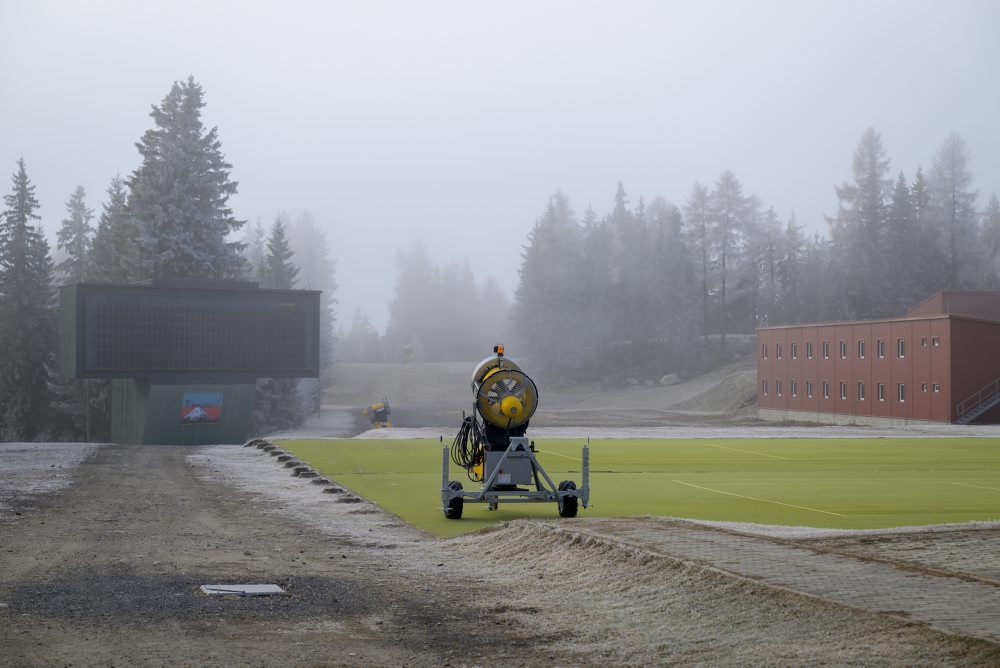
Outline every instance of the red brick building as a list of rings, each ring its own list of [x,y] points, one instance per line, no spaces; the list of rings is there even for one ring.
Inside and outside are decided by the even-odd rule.
[[[1000,422],[1000,292],[940,292],[914,306],[904,318],[763,328],[757,331],[757,381],[758,413],[764,419],[870,424],[916,420],[946,422]]]

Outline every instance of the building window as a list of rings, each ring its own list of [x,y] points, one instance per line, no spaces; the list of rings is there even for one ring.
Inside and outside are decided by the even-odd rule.
[[[932,347],[939,347],[940,345],[940,341],[939,337],[934,336],[936,337],[932,337]]]
[[[858,359],[865,359],[865,341],[860,339],[857,343],[858,349]]]
[[[878,401],[885,402],[885,387],[884,383],[877,383],[877,395]]]
[[[790,382],[790,386],[791,396],[793,397],[797,397],[797,381],[795,380],[791,380]]]
[[[807,342],[806,345],[806,355],[808,359],[813,359],[813,346],[812,342]]]
[[[905,339],[899,338],[897,341],[897,358],[905,358]]]
[[[847,384],[845,381],[841,381],[840,386],[840,396],[841,400],[847,400]]]
[[[830,399],[830,389],[828,381],[823,381],[822,385],[823,397],[825,399]]]
[[[776,354],[776,358],[778,359],[782,359],[782,344],[780,343],[776,343],[775,346]]]
[[[806,383],[806,393],[808,398],[813,398],[813,384],[811,380],[807,380]]]
[[[829,359],[830,354],[829,351],[829,342],[825,341],[822,344],[822,355],[824,359]]]
[[[932,391],[935,393],[940,393],[940,384],[936,383],[935,383],[933,384],[932,385]]]
[[[926,383],[922,383],[921,386],[921,391],[923,392],[927,392],[928,390],[928,384]]]
[[[877,340],[877,357],[881,359],[885,357],[885,341],[881,339]]]
[[[864,382],[858,382],[858,401],[865,401],[865,386]]]
[[[840,355],[841,359],[847,359],[847,342],[842,340],[838,343],[840,343]]]
[[[768,396],[768,382],[765,378],[762,381],[762,395],[764,396]]]
[[[905,402],[905,384],[899,383],[897,387],[898,400],[900,403]]]
[[[776,395],[779,397],[783,396],[782,395],[782,381],[780,380],[776,380]]]
[[[921,347],[927,347],[928,343],[928,341],[926,337],[921,337]]]
[[[762,344],[761,351],[762,360],[763,359],[768,359],[768,348],[767,344]]]
[[[797,343],[794,342],[790,344],[790,350],[791,358],[793,359],[797,359]]]

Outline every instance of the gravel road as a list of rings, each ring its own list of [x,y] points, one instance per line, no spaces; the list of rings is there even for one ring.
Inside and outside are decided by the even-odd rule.
[[[187,462],[191,448],[168,446],[107,446],[79,465],[72,487],[33,501],[33,508],[0,520],[0,665],[234,664],[425,665],[465,664],[482,656],[519,666],[537,661],[532,649],[548,639],[527,625],[510,620],[502,624],[469,612],[469,582],[445,577],[414,579],[389,564],[376,542],[320,532],[306,523],[272,512],[273,500],[211,480],[212,471]],[[289,597],[211,599],[197,592],[199,585],[220,583],[278,583],[290,593]],[[575,663],[581,659],[569,650],[556,657],[559,662]]]
[[[586,524],[517,522],[451,540],[435,540],[367,502],[342,503],[350,494],[325,494],[322,486],[289,475],[273,458],[253,447],[100,446],[70,473],[71,485],[32,498],[19,515],[0,517],[0,665],[223,665],[482,665],[706,663],[814,663],[997,664],[1000,650],[996,644],[944,634],[894,615],[872,612],[773,587],[667,554],[654,552],[585,530]],[[278,583],[290,593],[281,598],[210,598],[197,593],[199,584]],[[3,469],[17,478],[14,465]]]

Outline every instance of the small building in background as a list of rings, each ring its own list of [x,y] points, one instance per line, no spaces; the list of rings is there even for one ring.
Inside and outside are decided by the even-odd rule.
[[[942,291],[915,305],[901,318],[759,328],[757,332],[757,401],[759,418],[770,420],[810,421],[843,424],[902,424],[913,420],[963,424],[1000,422],[1000,292],[970,292]]]

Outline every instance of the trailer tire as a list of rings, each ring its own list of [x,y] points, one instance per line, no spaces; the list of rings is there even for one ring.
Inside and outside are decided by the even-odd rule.
[[[447,506],[444,510],[444,514],[447,519],[457,520],[462,518],[464,507],[464,499],[460,497],[456,497],[449,500]],[[448,484],[449,488],[455,491],[462,491],[463,487],[461,482],[452,480]]]
[[[560,496],[558,503],[559,511],[559,516],[566,518],[572,518],[577,516],[578,508],[578,497],[567,495],[565,496]],[[577,490],[576,486],[574,482],[569,480],[564,480],[559,485],[557,490],[561,491]]]

